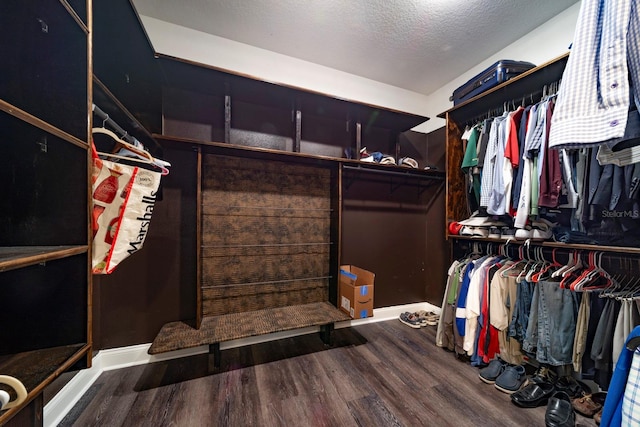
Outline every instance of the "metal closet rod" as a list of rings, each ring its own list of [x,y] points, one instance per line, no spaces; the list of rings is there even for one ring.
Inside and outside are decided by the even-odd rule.
[[[421,175],[408,173],[409,172],[401,172],[390,170],[370,169],[365,167],[357,166],[343,165],[343,168],[348,170],[361,171],[368,173],[374,173],[388,175],[405,177],[423,179],[444,180],[444,177],[440,176]],[[410,170],[415,170],[414,168]]]
[[[92,108],[94,113],[103,120],[103,124],[107,124],[113,128],[116,132],[120,134],[121,137],[132,144],[137,146],[139,142],[132,136],[115,122],[114,120],[109,117],[109,115],[102,110],[96,105],[92,103]]]

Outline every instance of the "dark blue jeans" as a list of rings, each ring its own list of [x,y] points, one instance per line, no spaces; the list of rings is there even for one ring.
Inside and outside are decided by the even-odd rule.
[[[526,349],[523,344],[523,349],[528,352],[533,353],[533,346],[537,346],[535,353],[538,362],[558,366],[572,364],[573,348],[577,315],[580,301],[577,293],[560,287],[558,282],[539,281],[534,290],[534,303],[537,298],[537,315],[533,311],[533,303],[531,317],[537,316],[537,335],[532,327],[528,328],[529,335],[525,341]]]
[[[533,284],[523,280],[522,282],[518,284],[517,289],[515,305],[511,321],[508,330],[508,336],[515,339],[522,344],[526,336],[527,327],[529,322],[530,309],[532,301],[533,291]]]

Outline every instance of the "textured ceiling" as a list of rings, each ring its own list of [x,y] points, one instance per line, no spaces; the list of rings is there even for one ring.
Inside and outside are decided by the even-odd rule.
[[[378,81],[427,95],[526,34],[579,0],[273,0],[132,0],[139,14],[154,18]]]

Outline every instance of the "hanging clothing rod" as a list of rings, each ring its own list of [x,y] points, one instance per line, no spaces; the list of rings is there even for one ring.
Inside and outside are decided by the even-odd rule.
[[[109,117],[109,115],[102,110],[96,105],[92,103],[92,108],[94,113],[103,120],[103,124],[108,124],[116,132],[126,141],[136,146],[140,146],[142,145],[136,138],[132,136],[126,131],[117,124],[114,120]]]
[[[398,176],[408,178],[426,179],[443,181],[445,176],[435,175],[431,175],[415,174],[407,172],[404,172],[389,170],[376,169],[358,166],[343,165],[344,170],[361,171],[367,173],[374,173],[381,174],[389,176]],[[415,170],[420,171],[420,169],[408,169],[407,171],[411,170]]]

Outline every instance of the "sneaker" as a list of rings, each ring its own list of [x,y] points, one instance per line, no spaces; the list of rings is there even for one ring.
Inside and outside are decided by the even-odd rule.
[[[403,312],[405,313],[400,314],[399,319],[401,322],[410,327],[418,329],[422,326],[421,325],[419,318],[414,314],[407,312]]]
[[[533,234],[530,226],[525,226],[525,228],[521,228],[516,230],[514,236],[515,240],[525,240],[533,238]]]
[[[515,234],[516,230],[514,228],[506,227],[502,227],[501,230],[501,238],[505,240],[514,239],[515,239]]]
[[[510,394],[514,393],[520,389],[526,380],[526,374],[524,366],[519,365],[515,366],[508,365],[504,370],[496,379],[494,386],[501,391]]]
[[[540,219],[532,222],[532,240],[536,240],[540,241],[552,239],[553,235],[553,231],[552,231],[554,224],[549,221],[544,219]]]
[[[418,162],[414,159],[410,157],[403,157],[399,159],[398,164],[398,165],[411,168],[417,169],[418,167]]]
[[[473,228],[475,227],[467,226],[462,226],[459,232],[459,235],[464,236],[472,236],[474,235]]]
[[[478,226],[474,227],[470,227],[472,228],[472,232],[474,237],[488,237],[489,233],[489,228],[487,227],[483,227]]]
[[[396,161],[394,157],[387,155],[382,155],[384,156],[380,159],[379,163],[382,164],[396,165]]]
[[[501,237],[501,232],[499,227],[493,226],[489,228],[489,232],[487,237],[496,239],[500,239]]]
[[[481,369],[479,374],[479,378],[484,382],[490,384],[494,384],[496,380],[503,372],[508,365],[509,364],[498,358],[491,361],[486,367]]]

